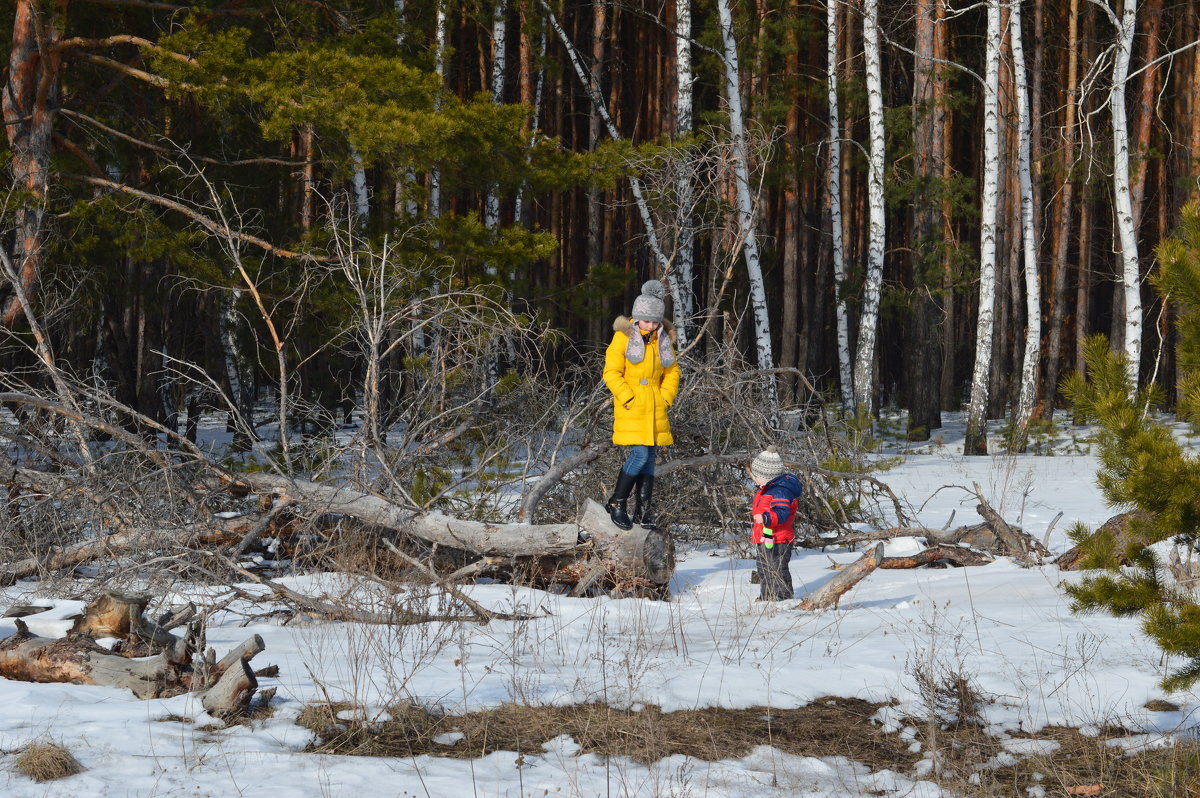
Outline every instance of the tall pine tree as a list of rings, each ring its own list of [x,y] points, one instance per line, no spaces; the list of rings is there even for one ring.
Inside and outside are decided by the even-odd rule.
[[[1071,533],[1083,552],[1082,567],[1105,570],[1066,588],[1076,611],[1106,611],[1119,616],[1140,616],[1144,630],[1166,653],[1187,658],[1185,663],[1163,681],[1165,689],[1183,689],[1200,680],[1200,605],[1192,592],[1179,586],[1162,565],[1162,552],[1168,541],[1194,552],[1200,543],[1200,457],[1185,449],[1167,426],[1153,419],[1147,411],[1157,398],[1151,389],[1133,393],[1126,354],[1114,353],[1101,335],[1086,342],[1087,374],[1073,374],[1063,386],[1078,415],[1099,424],[1100,486],[1110,504],[1142,511],[1129,515],[1127,535],[1077,526]],[[1176,237],[1162,241],[1157,252],[1162,269],[1154,281],[1178,309],[1179,361],[1184,377],[1180,386],[1179,416],[1195,424],[1200,422],[1200,203],[1187,206]]]

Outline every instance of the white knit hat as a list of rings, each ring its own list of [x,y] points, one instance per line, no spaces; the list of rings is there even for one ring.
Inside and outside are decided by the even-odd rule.
[[[768,482],[784,473],[785,469],[784,463],[775,446],[769,446],[765,451],[761,452],[753,458],[750,467],[750,473],[754,477]]]

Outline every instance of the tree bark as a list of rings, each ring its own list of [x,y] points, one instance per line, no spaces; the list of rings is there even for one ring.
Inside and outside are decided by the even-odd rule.
[[[884,559],[884,543],[878,543],[872,550],[866,553],[858,560],[842,570],[832,579],[817,590],[807,596],[798,604],[797,608],[806,611],[822,610],[836,607],[841,597],[876,569]]]
[[[58,44],[65,28],[69,0],[17,0],[13,25],[13,35],[6,80],[0,104],[11,153],[10,169],[14,185],[27,195],[16,205],[14,258],[21,290],[9,296],[0,315],[0,323],[10,327],[22,316],[24,309],[19,293],[32,302],[43,265],[46,209],[50,179],[50,166],[60,81],[61,53]]]
[[[1071,0],[1068,21],[1068,59],[1065,114],[1061,162],[1063,183],[1061,188],[1056,229],[1054,235],[1053,291],[1050,306],[1049,334],[1047,354],[1045,392],[1045,412],[1047,418],[1052,418],[1061,370],[1062,350],[1067,307],[1067,262],[1070,243],[1070,232],[1074,214],[1075,181],[1073,176],[1075,157],[1078,92],[1079,0]]]
[[[863,24],[869,135],[868,205],[869,209],[869,231],[865,277],[862,296],[858,341],[854,371],[855,413],[864,416],[869,415],[872,410],[878,317],[886,241],[884,179],[886,150],[885,145],[882,74],[878,9],[878,0],[865,0]]]
[[[761,266],[756,225],[755,203],[750,182],[747,143],[741,94],[738,55],[729,0],[716,0],[721,33],[724,74],[723,88],[728,110],[737,207],[738,228],[749,282],[758,367],[765,372],[774,368],[774,361],[767,294]],[[766,380],[769,399],[772,407],[777,407],[775,377],[768,373]]]
[[[942,179],[944,109],[939,105],[938,70],[943,68],[935,62],[936,0],[918,0],[916,7],[916,35],[913,80],[914,171],[917,185],[912,214],[912,284],[909,298],[911,313],[907,329],[910,339],[904,349],[909,440],[929,440],[931,430],[941,428],[941,391],[942,343],[940,335],[942,310],[934,292],[938,288],[943,248],[949,243],[940,241],[940,203],[936,201],[938,183]]]
[[[1026,329],[1024,350],[1022,359],[1019,398],[1016,409],[1013,437],[1009,444],[1010,452],[1023,452],[1027,444],[1028,430],[1037,395],[1041,338],[1041,310],[1038,263],[1034,224],[1034,205],[1031,158],[1031,137],[1029,91],[1022,38],[1021,5],[1019,1],[1011,5],[1010,26],[1014,77],[1018,115],[1018,162],[1020,201],[1020,223],[1026,302]]]
[[[1112,85],[1109,96],[1109,103],[1113,134],[1113,169],[1114,215],[1120,244],[1121,286],[1123,293],[1124,338],[1123,349],[1128,359],[1127,375],[1131,390],[1136,391],[1139,380],[1143,329],[1140,270],[1136,227],[1130,182],[1129,137],[1126,103],[1126,87],[1136,28],[1138,0],[1125,0],[1121,18],[1105,6],[1118,32],[1112,72]]]
[[[854,403],[854,390],[848,310],[845,297],[846,272],[842,204],[842,170],[841,143],[842,139],[838,84],[839,72],[839,17],[837,0],[826,0],[827,24],[827,94],[829,121],[827,176],[827,198],[831,230],[834,283],[834,299],[836,310],[836,343],[840,393],[844,408],[851,409]]]
[[[980,233],[981,240],[979,305],[977,313],[975,360],[963,453],[970,455],[987,454],[986,422],[993,337],[996,282],[996,259],[999,176],[999,65],[1002,38],[1000,0],[987,0],[987,24],[984,91],[984,131]]]

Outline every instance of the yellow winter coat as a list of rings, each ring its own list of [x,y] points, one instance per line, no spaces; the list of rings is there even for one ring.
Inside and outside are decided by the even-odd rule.
[[[660,351],[659,336],[665,333],[673,344],[675,330],[665,323],[651,336],[643,348],[636,341],[630,346],[632,336],[641,336],[632,319],[622,316],[613,321],[614,335],[606,351],[603,379],[614,397],[614,416],[613,443],[617,445],[632,445],[665,446],[674,443],[666,411],[675,402],[680,380],[680,371],[677,361],[664,368]],[[670,360],[675,360],[672,346]]]

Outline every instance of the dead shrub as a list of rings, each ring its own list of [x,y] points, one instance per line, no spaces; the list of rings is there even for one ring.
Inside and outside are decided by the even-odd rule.
[[[17,757],[12,766],[13,771],[39,782],[46,782],[64,778],[83,772],[83,767],[69,750],[59,744],[47,742],[38,742],[30,745]]]

